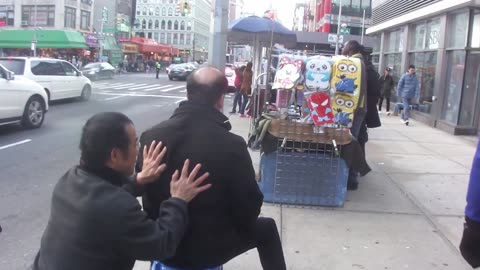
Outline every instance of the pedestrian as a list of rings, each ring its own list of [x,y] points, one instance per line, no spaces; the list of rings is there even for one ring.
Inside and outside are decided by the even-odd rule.
[[[474,268],[480,267],[480,140],[479,140],[471,171],[467,195],[467,205],[465,211],[465,221],[463,234],[460,246],[460,250],[462,255],[469,264]]]
[[[195,180],[201,166],[197,165],[189,174],[190,161],[186,161],[181,172],[176,171],[171,178],[169,191],[172,196],[159,207],[158,220],[149,220],[134,195],[140,195],[144,185],[152,182],[165,173],[166,166],[161,163],[166,154],[166,149],[162,143],[153,142],[143,148],[143,171],[133,176],[138,150],[138,143],[134,126],[129,118],[119,113],[106,112],[95,115],[88,120],[83,128],[80,143],[81,156],[80,165],[73,167],[62,176],[54,188],[48,224],[41,239],[41,245],[33,265],[33,270],[101,270],[106,269],[131,270],[136,260],[146,260],[165,259],[173,256],[187,228],[188,218],[188,203],[199,193],[209,188],[210,185],[199,186],[209,176],[205,174]],[[170,182],[170,176],[166,176],[166,180]]]
[[[391,114],[390,109],[390,102],[391,92],[393,91],[394,85],[394,80],[392,76],[390,75],[391,69],[387,67],[384,74],[380,78],[381,90],[381,94],[378,105],[378,111],[381,112],[382,110],[383,101],[385,100],[386,102],[386,114],[389,115]]]
[[[248,62],[244,71],[240,90],[242,97],[242,101],[239,114],[240,113],[241,117],[246,117],[245,110],[248,102],[249,96],[252,92],[253,74],[252,68],[253,66],[252,62]]]
[[[270,218],[259,218],[263,197],[255,179],[255,173],[245,140],[229,132],[232,127],[228,119],[222,112],[224,96],[228,88],[228,81],[220,70],[210,67],[202,67],[191,74],[187,79],[187,101],[180,104],[170,119],[153,127],[142,134],[141,145],[148,145],[152,141],[162,140],[170,151],[165,162],[169,165],[158,181],[147,186],[143,201],[144,209],[154,221],[158,216],[158,208],[163,201],[170,197],[166,175],[170,174],[187,157],[195,163],[200,163],[210,174],[208,181],[212,184],[212,188],[199,196],[191,202],[189,215],[190,225],[174,257],[163,261],[164,265],[186,269],[201,269],[220,266],[237,256],[253,248],[257,247],[263,269],[272,270],[285,270],[286,267],[278,231],[274,220]],[[138,160],[140,165],[142,160],[141,155]]]
[[[155,63],[156,73],[156,79],[159,79],[159,74],[161,69],[161,65],[159,60],[158,59]]]
[[[243,79],[243,73],[246,67],[247,66],[241,66],[243,67],[236,68],[235,71],[235,75],[236,75],[234,83],[235,89],[235,93],[232,111],[229,113],[235,114],[236,112],[237,104],[240,112],[241,110],[243,96],[241,92],[241,87]]]
[[[415,71],[415,66],[410,64],[408,71],[401,78],[398,83],[397,88],[397,96],[402,99],[403,103],[403,110],[401,122],[408,126],[409,124],[410,107],[419,96],[419,82],[416,76]]]

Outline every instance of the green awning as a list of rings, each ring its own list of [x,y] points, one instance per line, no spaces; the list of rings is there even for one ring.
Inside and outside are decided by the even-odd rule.
[[[103,50],[110,51],[121,51],[120,47],[117,44],[115,37],[111,36],[104,36],[104,39],[99,41],[102,47],[103,44]]]
[[[84,49],[88,48],[88,47],[83,36],[80,32],[73,31],[53,30],[36,30],[37,49],[38,48]],[[24,29],[26,30],[6,30],[0,31],[0,48],[31,48],[31,41],[35,39],[35,30]]]

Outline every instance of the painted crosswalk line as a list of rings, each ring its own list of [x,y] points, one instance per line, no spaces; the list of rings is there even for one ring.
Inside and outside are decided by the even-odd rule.
[[[177,89],[184,88],[185,88],[185,85],[181,85],[183,86],[179,86],[166,89],[160,91],[163,92],[169,92]]]
[[[145,90],[146,92],[159,90],[162,89],[169,87],[171,87],[174,85],[166,85],[164,86],[157,87],[155,88],[147,89]]]

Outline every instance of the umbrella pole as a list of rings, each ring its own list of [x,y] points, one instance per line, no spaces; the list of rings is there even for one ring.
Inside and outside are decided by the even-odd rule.
[[[273,18],[272,21],[272,25],[271,30],[272,28],[271,35],[270,44],[268,52],[267,67],[266,74],[267,72],[266,82],[266,86],[264,98],[263,110],[266,111],[267,103],[270,99],[270,93],[269,82],[271,74],[271,64],[273,48],[274,30],[275,26]]]

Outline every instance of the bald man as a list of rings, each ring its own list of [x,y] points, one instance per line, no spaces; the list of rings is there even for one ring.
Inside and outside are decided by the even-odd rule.
[[[163,175],[169,175],[180,168],[186,158],[191,159],[191,164],[202,163],[202,169],[210,174],[208,181],[212,187],[192,201],[189,207],[189,215],[190,223],[184,238],[179,245],[175,256],[163,262],[166,266],[191,269],[201,269],[219,266],[250,249],[257,248],[263,269],[270,270],[282,270],[286,269],[283,253],[278,231],[274,220],[270,218],[259,218],[263,197],[255,180],[255,174],[245,140],[230,132],[231,126],[227,117],[220,111],[223,106],[224,94],[229,86],[223,72],[211,67],[205,67],[193,72],[187,79],[187,101],[181,104],[170,119],[147,130],[141,137],[141,145],[147,145],[154,140],[163,142],[168,149],[166,158],[167,170]],[[163,176],[154,184],[147,186],[143,201],[144,209],[151,219],[157,219],[160,204],[170,198],[169,185],[171,180]],[[141,155],[138,160],[138,164],[143,164]]]

